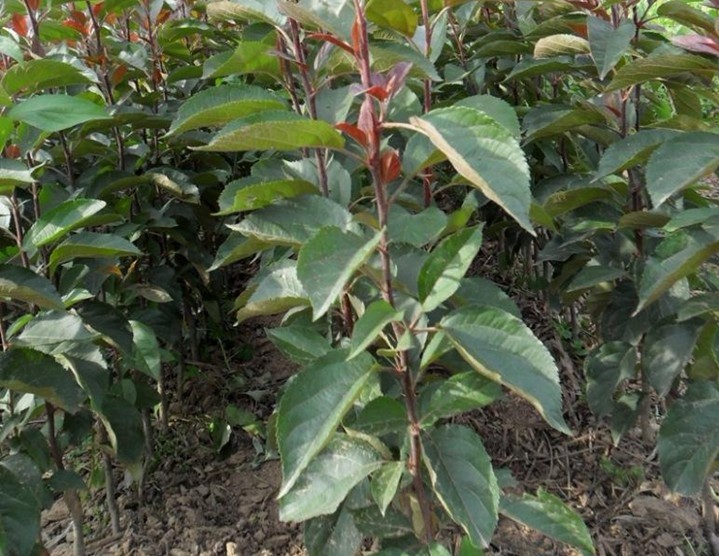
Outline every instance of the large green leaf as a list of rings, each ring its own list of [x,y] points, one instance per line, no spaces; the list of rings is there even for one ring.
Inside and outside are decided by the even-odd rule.
[[[8,94],[14,95],[24,90],[28,94],[54,88],[87,83],[91,81],[87,75],[71,64],[57,60],[40,58],[30,60],[13,66],[5,72],[0,83]]]
[[[694,495],[700,491],[707,476],[711,471],[719,452],[719,390],[715,382],[696,382],[689,385],[686,395],[672,405],[664,420],[660,429],[657,447],[662,474],[668,486],[673,490],[686,495]]]
[[[0,159],[0,194],[10,195],[16,186],[21,187],[26,187],[36,181],[32,175],[33,171],[20,161],[12,159]]]
[[[536,497],[526,494],[522,496],[506,495],[500,499],[499,512],[508,517],[542,533],[549,537],[579,549],[583,555],[593,555],[595,551],[591,537],[587,528],[581,517],[556,496],[540,489]]]
[[[52,283],[45,277],[23,267],[12,265],[0,265],[0,297],[26,302],[44,309],[63,309],[62,299]]]
[[[428,384],[420,397],[420,424],[425,428],[432,425],[438,420],[483,407],[498,399],[502,394],[502,388],[498,383],[472,371],[452,375],[449,379]]]
[[[136,464],[140,462],[144,451],[144,435],[141,414],[133,405],[123,398],[113,395],[109,395],[104,398],[99,416],[106,428],[111,445],[119,461],[126,464]]]
[[[255,210],[274,203],[279,199],[295,197],[318,192],[317,188],[310,182],[303,180],[278,180],[263,182],[250,177],[231,182],[225,188],[218,201],[221,210],[215,215],[226,215],[244,211]]]
[[[249,288],[237,299],[235,307],[240,309],[237,314],[237,321],[241,322],[255,316],[276,314],[295,307],[309,305],[308,295],[297,277],[297,263],[293,260],[285,260],[274,264],[258,276],[258,286]]]
[[[436,146],[461,175],[490,199],[498,204],[524,228],[531,232],[532,228],[529,219],[531,196],[529,188],[529,169],[523,152],[517,141],[505,127],[484,113],[472,108],[460,106],[433,110],[421,118],[413,117],[409,121]]]
[[[396,494],[398,488],[403,474],[406,468],[405,462],[401,461],[386,462],[372,475],[370,488],[372,497],[376,504],[381,514],[385,515],[387,509]]]
[[[332,125],[324,121],[307,119],[289,111],[266,110],[234,121],[218,132],[207,146],[197,147],[197,150],[225,152],[240,151],[271,150],[290,151],[305,148],[330,148],[339,149],[344,146],[344,138]]]
[[[691,358],[701,329],[695,321],[681,323],[667,324],[652,328],[645,337],[642,363],[644,374],[658,394],[663,397],[667,395],[675,380],[684,369]]]
[[[303,369],[289,385],[280,402],[277,420],[277,440],[282,461],[283,483],[279,494],[280,498],[289,492],[312,460],[327,444],[335,432],[337,426],[370,377],[374,364],[372,357],[365,353],[348,362],[346,350],[334,350],[321,357]]]
[[[270,329],[266,331],[268,337],[272,342],[285,356],[294,361],[301,364],[306,364],[330,351],[331,346],[327,339],[322,336],[317,332],[304,325],[296,324]]]
[[[474,305],[469,305],[451,313],[441,321],[440,325],[465,360],[476,370],[485,376],[504,385],[531,403],[551,426],[563,432],[569,432],[562,415],[561,403],[562,399],[557,367],[550,353],[521,320],[499,309]]]
[[[611,174],[618,173],[646,161],[654,150],[667,140],[677,136],[681,132],[667,129],[646,129],[633,134],[610,145],[603,154],[599,163],[595,180]]]
[[[47,132],[56,132],[90,121],[106,118],[107,114],[103,107],[83,98],[57,94],[45,94],[32,97],[14,106],[7,112],[7,116],[16,121],[23,122]]]
[[[333,226],[347,232],[352,227],[352,216],[347,209],[329,199],[314,195],[306,195],[300,197],[279,201],[271,205],[258,210],[248,216],[239,223],[228,227],[245,235],[270,244],[299,247],[305,243],[324,227]]]
[[[383,300],[379,300],[370,304],[362,315],[355,324],[350,344],[350,352],[347,358],[351,359],[355,357],[365,350],[369,345],[375,341],[385,327],[392,322],[402,317],[402,312],[397,310],[390,304]]]
[[[647,260],[642,275],[639,288],[639,304],[636,310],[637,313],[645,307],[658,299],[674,284],[679,280],[697,271],[700,265],[719,250],[719,240],[715,237],[702,230],[682,230],[669,236],[660,243],[654,255]]]
[[[0,354],[0,386],[16,392],[31,393],[69,412],[75,412],[86,396],[71,374],[62,367],[53,357],[29,348],[14,348]]]
[[[533,54],[536,59],[545,58],[549,58],[566,54],[580,54],[590,52],[590,43],[585,39],[576,35],[566,34],[556,34],[540,38],[535,44]]]
[[[454,106],[463,106],[475,109],[485,113],[508,130],[513,136],[519,139],[521,135],[521,131],[519,121],[514,107],[506,101],[500,98],[490,95],[475,95],[463,98],[456,102]]]
[[[219,247],[212,265],[208,269],[208,273],[251,256],[269,247],[270,245],[253,237],[246,237],[235,231],[231,231],[229,235],[223,243]]]
[[[267,74],[278,79],[281,75],[279,57],[271,53],[273,45],[264,42],[244,40],[239,43],[234,51],[221,53],[206,59],[203,65],[202,77],[206,79],[213,79],[232,75],[253,74]]]
[[[259,87],[253,86],[223,85],[206,89],[194,95],[182,104],[167,134],[169,136],[176,135],[192,129],[222,125],[255,112],[266,110],[280,110],[285,107],[283,101],[268,91]]]
[[[719,166],[719,134],[704,132],[693,132],[680,135],[665,142],[650,156],[646,169],[646,186],[654,207],[658,207],[673,194],[692,184],[700,178],[716,170]]]
[[[515,316],[521,318],[521,313],[515,302],[498,286],[489,280],[475,276],[467,276],[462,279],[459,288],[453,296],[451,300],[455,306],[474,304],[477,300],[481,300],[482,304],[498,308]]]
[[[128,320],[122,311],[107,303],[96,300],[84,302],[79,310],[81,316],[84,322],[93,330],[102,335],[104,339],[114,347],[124,352],[124,354],[130,356],[133,350],[133,333]]]
[[[340,295],[357,270],[374,252],[381,238],[381,234],[377,233],[368,240],[351,232],[344,232],[337,227],[329,226],[323,228],[300,249],[297,260],[297,276],[308,293],[313,309],[313,319],[316,320],[325,314]]]
[[[402,434],[408,427],[406,409],[402,403],[395,399],[387,396],[378,396],[366,404],[355,421],[351,423],[351,428],[366,434],[377,436],[383,436],[388,434],[397,433]]]
[[[32,554],[40,533],[40,514],[41,508],[29,488],[22,484],[14,474],[4,466],[0,464],[0,550],[3,554],[24,556]]]
[[[431,206],[416,214],[412,214],[395,203],[390,209],[387,227],[388,236],[391,242],[407,243],[416,247],[421,247],[439,237],[447,224],[447,217],[445,213],[435,206]]]
[[[584,371],[587,382],[586,392],[588,404],[593,413],[598,417],[611,413],[614,407],[614,397],[617,387],[622,380],[634,377],[637,358],[636,348],[630,344],[617,341],[604,343],[587,356],[584,362]]]
[[[303,541],[309,556],[355,556],[362,543],[364,536],[356,527],[353,516],[345,502],[334,514],[319,516],[308,521],[304,524]]]
[[[380,27],[391,29],[399,32],[409,37],[413,37],[417,28],[418,22],[418,16],[404,0],[368,0],[365,8],[367,19]]]
[[[601,79],[605,77],[614,67],[628,49],[635,34],[636,27],[631,20],[625,19],[616,28],[606,20],[592,16],[588,16],[587,23],[590,50]]]
[[[612,91],[625,88],[648,81],[658,79],[668,79],[684,74],[704,76],[711,79],[716,73],[718,68],[715,62],[697,55],[682,53],[661,53],[644,58],[640,58],[620,68],[616,73],[614,78],[608,86],[606,91]]]
[[[715,19],[707,13],[693,7],[682,0],[670,0],[661,4],[657,9],[657,15],[669,18],[681,24],[714,34],[716,33]]]
[[[34,223],[25,236],[24,243],[26,249],[38,248],[57,241],[71,231],[83,226],[86,221],[105,207],[106,203],[100,200],[79,198],[66,201],[45,212]]]
[[[425,463],[428,469],[434,490],[448,514],[461,525],[475,544],[484,547],[488,546],[497,523],[498,516],[499,490],[491,461],[483,445],[481,438],[469,428],[456,425],[448,425],[431,430],[422,436]]]
[[[555,58],[544,58],[540,59],[526,58],[515,65],[510,73],[506,78],[507,81],[512,79],[529,78],[548,73],[565,72],[578,68],[572,56],[560,56]]]
[[[530,110],[524,118],[523,125],[526,132],[527,141],[530,141],[562,134],[575,128],[589,124],[599,124],[604,122],[604,117],[598,111],[585,108],[576,108],[560,105],[540,105]]]
[[[50,267],[51,271],[64,262],[77,258],[117,257],[128,256],[139,256],[143,253],[129,241],[117,235],[92,232],[81,232],[68,238],[54,249],[50,257]]]
[[[236,20],[254,22],[259,21],[273,25],[281,26],[285,23],[285,18],[278,8],[277,2],[268,2],[264,0],[243,0],[240,2],[222,0],[210,2],[207,6],[207,11],[208,17],[214,21]]]
[[[334,513],[352,488],[368,475],[382,465],[382,461],[376,450],[367,442],[337,433],[320,453],[316,455],[299,477],[293,487],[281,497],[279,504],[279,516],[282,521],[302,521],[322,515]]]
[[[423,265],[418,278],[418,286],[419,298],[425,311],[432,311],[455,293],[460,286],[461,281],[478,252],[482,243],[482,226],[478,226],[464,229],[443,240],[431,253]]]
[[[133,353],[134,362],[139,370],[156,380],[160,380],[161,370],[161,361],[160,348],[154,331],[148,326],[139,321],[132,320],[128,321],[132,329],[134,346]]]
[[[15,340],[15,344],[33,348],[40,351],[50,354],[62,353],[79,343],[86,343],[94,341],[98,336],[87,329],[80,317],[73,313],[62,311],[46,311],[35,316],[25,327]]]

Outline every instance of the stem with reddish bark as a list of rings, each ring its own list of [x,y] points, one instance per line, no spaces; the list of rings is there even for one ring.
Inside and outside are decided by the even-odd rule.
[[[415,386],[406,352],[400,350],[395,361],[395,371],[401,382],[409,425],[410,441],[410,451],[407,464],[423,520],[425,542],[430,543],[434,535],[433,531],[430,506],[421,472],[422,448],[420,434],[421,430],[418,417]],[[374,124],[372,129],[367,132],[367,163],[371,176],[376,199],[378,218],[381,234],[379,248],[382,270],[382,280],[381,289],[384,300],[394,306],[394,296],[391,275],[391,263],[388,247],[387,227],[389,207],[386,186],[382,179],[380,157],[381,124],[378,120],[373,98],[366,92],[364,100],[365,105],[364,109],[368,111]],[[359,64],[362,84],[366,91],[372,87],[367,27],[364,9],[360,0],[354,0],[356,12],[357,40],[355,55]],[[404,326],[399,323],[393,323],[394,336],[399,339],[404,332]]]

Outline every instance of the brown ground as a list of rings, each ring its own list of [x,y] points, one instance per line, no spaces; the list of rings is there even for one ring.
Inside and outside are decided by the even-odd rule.
[[[278,522],[275,495],[281,479],[277,460],[265,461],[259,444],[241,429],[234,431],[231,454],[223,460],[213,451],[206,427],[207,416],[229,400],[265,419],[272,412],[273,392],[294,370],[263,336],[261,322],[241,328],[242,337],[251,339],[253,358],[228,370],[225,364],[205,366],[202,378],[187,381],[183,404],[174,403],[170,429],[156,440],[159,463],[148,475],[143,505],[137,503],[135,486],[120,487],[119,502],[122,509],[124,534],[112,536],[101,490],[84,497],[89,553],[99,555],[303,556],[300,527]],[[615,448],[605,427],[598,426],[576,395],[580,372],[536,301],[521,304],[526,320],[539,323],[534,330],[554,351],[562,370],[573,437],[564,436],[546,427],[530,406],[514,397],[459,419],[477,427],[497,468],[508,467],[524,491],[535,492],[540,486],[558,495],[581,513],[592,532],[599,556],[692,556],[709,554],[702,534],[699,508],[696,501],[668,494],[659,477],[656,457],[642,446],[638,434],[632,433]],[[577,552],[502,518],[488,554],[527,556],[534,555],[573,555]],[[61,500],[44,515],[44,537],[53,555],[72,555],[69,516]],[[227,393],[233,375],[246,378],[242,391],[255,390],[269,392],[259,402]]]

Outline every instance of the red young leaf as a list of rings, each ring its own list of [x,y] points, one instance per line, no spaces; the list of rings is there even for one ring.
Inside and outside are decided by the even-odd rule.
[[[37,11],[39,7],[40,1],[41,0],[27,0],[27,6],[33,11]]]
[[[351,34],[353,51],[355,56],[359,56],[360,52],[360,27],[359,20],[356,18],[352,28]]]
[[[398,153],[395,149],[387,149],[382,152],[380,161],[381,163],[380,172],[382,183],[386,184],[396,179],[400,174],[401,168],[401,164]]]
[[[333,44],[346,51],[351,54],[355,54],[352,48],[347,42],[343,41],[331,34],[327,33],[311,33],[306,37],[310,39],[315,39],[325,41]]]
[[[389,95],[387,90],[381,86],[374,86],[368,89],[367,89],[366,93],[381,101],[383,101],[387,99]]]
[[[344,133],[351,137],[360,144],[365,147],[367,146],[367,137],[365,133],[359,129],[356,125],[350,124],[345,122],[336,124],[335,127]]]
[[[704,54],[708,54],[719,57],[719,41],[712,37],[693,34],[674,37],[672,39],[672,43],[687,50]]]
[[[17,13],[13,14],[11,19],[10,26],[17,34],[24,37],[28,37],[29,27],[29,19],[27,16]]]

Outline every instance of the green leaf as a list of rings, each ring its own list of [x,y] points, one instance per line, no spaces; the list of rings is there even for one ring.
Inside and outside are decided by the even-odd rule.
[[[429,472],[433,488],[442,505],[455,522],[460,524],[475,544],[484,547],[488,546],[497,523],[499,492],[491,461],[483,445],[481,438],[469,428],[456,425],[448,425],[431,430],[422,436],[424,451],[424,460]]]
[[[232,120],[265,110],[280,110],[285,108],[284,102],[268,91],[259,87],[253,86],[222,85],[200,91],[182,104],[166,136],[176,135],[186,131],[203,127],[209,127],[227,124]]]
[[[585,266],[572,280],[566,287],[565,291],[569,293],[593,287],[601,283],[610,282],[623,277],[625,274],[625,270],[601,265],[594,265],[592,266]]]
[[[141,414],[135,407],[123,398],[113,395],[107,395],[104,400],[99,416],[106,428],[111,445],[119,462],[127,464],[136,464],[141,461],[144,450],[144,437]]]
[[[61,353],[79,343],[87,343],[95,340],[98,336],[90,332],[84,325],[82,319],[75,314],[63,311],[47,311],[37,315],[27,324],[15,341],[15,345],[23,345],[50,354]]]
[[[17,62],[23,62],[24,58],[23,51],[17,42],[9,37],[2,35],[0,38],[0,53],[4,54]],[[0,87],[2,86],[0,81]]]
[[[637,351],[635,347],[625,342],[614,341],[604,343],[592,352],[584,361],[584,371],[587,382],[587,401],[592,412],[599,418],[612,412],[615,406],[614,396],[618,386],[622,380],[634,377],[637,358]]]
[[[470,276],[462,278],[459,288],[452,298],[452,301],[455,306],[460,306],[472,304],[477,302],[477,300],[482,300],[482,304],[500,309],[509,313],[521,319],[521,313],[515,302],[498,286],[492,282],[483,278],[476,276]]]
[[[130,320],[129,323],[132,330],[134,347],[133,352],[133,360],[139,370],[156,380],[160,380],[161,370],[161,358],[159,345],[154,331],[148,326],[138,321]]]
[[[647,261],[641,278],[639,290],[639,302],[635,314],[650,304],[658,299],[679,280],[697,271],[700,265],[719,250],[719,240],[702,230],[683,230],[667,237],[658,246],[654,256],[650,257]]]
[[[513,106],[504,100],[490,95],[474,95],[459,100],[453,106],[463,106],[475,109],[486,114],[500,124],[518,140],[521,136],[521,131],[519,121],[515,110]]]
[[[329,226],[323,228],[300,248],[297,260],[297,276],[308,293],[313,309],[313,320],[316,320],[325,314],[340,295],[359,267],[373,254],[381,239],[381,234],[377,233],[369,240],[350,232],[344,232],[336,227]]]
[[[376,504],[381,514],[385,515],[387,508],[394,498],[398,488],[406,466],[405,462],[401,461],[385,463],[372,475],[370,488],[372,497]]]
[[[636,27],[631,20],[625,19],[616,28],[609,22],[597,17],[589,16],[587,19],[588,35],[591,54],[599,73],[600,80],[604,78],[610,72],[628,49],[635,34]]]
[[[398,510],[392,508],[384,514],[379,511],[375,506],[367,506],[367,507],[352,511],[356,526],[367,537],[382,539],[414,536],[414,531],[412,523],[409,518]]]
[[[312,460],[327,444],[341,420],[361,391],[371,374],[374,364],[372,357],[365,353],[351,361],[346,361],[347,350],[335,350],[327,353],[303,369],[288,386],[280,402],[277,420],[277,440],[282,461],[283,483],[279,494],[280,498],[289,492]]]
[[[612,144],[604,152],[600,160],[595,180],[598,180],[608,175],[622,172],[646,161],[654,150],[667,140],[677,136],[680,132],[667,129],[642,130]]]
[[[33,170],[27,168],[25,164],[18,160],[8,159],[0,159],[0,194],[11,194],[16,186],[20,187],[24,187],[35,182],[35,180],[32,175]]]
[[[265,42],[244,40],[239,43],[234,51],[221,53],[206,59],[203,65],[202,79],[215,79],[221,77],[248,74],[267,74],[274,78],[279,78],[281,73],[279,57],[271,53],[274,46]]]
[[[362,410],[355,421],[351,424],[351,428],[358,430],[366,434],[377,436],[381,436],[394,433],[403,433],[408,427],[406,410],[402,403],[393,398],[385,396],[378,396],[370,401]]]
[[[668,394],[675,380],[684,369],[691,359],[701,328],[694,321],[676,324],[667,324],[650,329],[645,338],[642,359],[642,364],[644,375],[660,397],[664,397]]]
[[[106,205],[105,201],[78,198],[66,201],[43,213],[34,223],[25,236],[24,241],[25,249],[38,248],[57,241],[71,231],[83,226],[86,221],[103,209]]]
[[[207,14],[210,19],[214,21],[234,21],[239,20],[253,22],[259,21],[280,27],[284,25],[285,21],[285,17],[280,13],[276,2],[268,2],[261,0],[244,0],[237,2],[221,0],[212,2],[207,5]]]
[[[208,273],[256,254],[271,246],[268,244],[253,237],[248,238],[233,230],[225,241],[219,247],[212,265],[208,269]]]
[[[50,257],[49,265],[51,272],[64,262],[78,258],[118,257],[127,256],[139,256],[143,253],[129,241],[117,235],[91,232],[81,232],[68,238],[54,249]]]
[[[303,541],[309,556],[355,556],[362,543],[364,536],[355,525],[353,515],[344,503],[333,515],[320,516],[307,521],[304,526]]]
[[[362,315],[355,324],[350,344],[348,359],[352,359],[364,351],[369,345],[373,343],[387,325],[392,322],[401,318],[402,312],[397,310],[390,304],[383,300],[379,300],[370,304]]]
[[[498,309],[478,306],[466,306],[450,314],[441,321],[440,325],[465,360],[479,373],[504,385],[531,403],[551,426],[562,432],[570,433],[562,416],[562,399],[557,367],[548,350],[520,319]]]
[[[487,197],[499,205],[524,228],[533,234],[529,216],[531,197],[529,186],[529,171],[525,156],[518,142],[505,127],[482,112],[474,109],[460,106],[433,110],[421,118],[411,117],[409,122],[429,139],[436,148],[442,152],[460,174]]]
[[[573,58],[568,56],[562,56],[554,58],[533,59],[529,57],[515,65],[510,73],[504,80],[507,81],[514,79],[529,78],[548,73],[561,72],[565,72],[576,69],[577,65]]]
[[[681,0],[670,0],[661,4],[657,9],[657,14],[660,16],[670,18],[678,23],[714,34],[716,33],[715,20],[708,14],[693,7]]]
[[[293,487],[282,495],[279,504],[279,516],[282,521],[303,521],[322,515],[334,513],[353,487],[375,470],[379,468],[382,464],[379,454],[366,442],[337,433],[320,453],[316,455],[300,475]]]
[[[36,305],[43,309],[56,309],[60,310],[64,308],[61,297],[51,282],[45,277],[25,268],[13,265],[0,265],[0,297],[13,299]]]
[[[657,79],[669,79],[685,74],[711,78],[717,73],[717,64],[701,56],[690,54],[660,53],[644,58],[639,58],[617,70],[614,78],[607,88],[607,92],[630,87],[634,85]]]
[[[228,184],[219,199],[220,211],[214,214],[221,216],[245,211],[254,210],[273,204],[279,199],[296,197],[307,194],[317,194],[319,190],[311,183],[304,180],[279,180],[266,182],[250,183],[243,179],[234,181]],[[229,196],[231,203],[227,202]]]
[[[587,527],[580,516],[555,495],[539,489],[536,497],[526,494],[522,496],[510,495],[501,496],[499,512],[514,520],[551,538],[567,544],[580,550],[583,555],[595,554],[593,543]]]
[[[281,351],[283,355],[295,362],[301,364],[307,364],[330,351],[331,346],[327,339],[322,336],[317,332],[304,325],[295,324],[266,330],[268,337],[277,348]]]
[[[47,94],[34,96],[14,106],[7,112],[7,116],[16,121],[23,122],[47,132],[57,132],[90,121],[106,118],[107,114],[104,108],[84,98],[58,94]]]
[[[719,390],[714,382],[694,382],[689,385],[686,395],[672,405],[661,425],[657,446],[662,475],[670,489],[685,495],[690,496],[700,492],[706,477],[711,471],[719,452],[719,429],[716,425],[719,420]]]
[[[540,105],[530,110],[526,115],[523,121],[527,141],[531,141],[546,137],[560,135],[575,128],[589,124],[599,124],[604,122],[604,117],[598,111],[581,108],[575,108],[559,105]]]
[[[536,59],[549,58],[560,55],[567,54],[581,54],[590,52],[590,43],[585,39],[576,35],[564,34],[556,34],[540,38],[535,45],[533,54]]]
[[[199,188],[191,182],[185,174],[172,168],[168,168],[164,167],[155,169],[151,172],[147,172],[144,177],[151,183],[157,187],[163,189],[184,202],[195,204],[199,204]]]
[[[305,148],[330,148],[339,149],[344,146],[344,137],[332,125],[324,121],[307,119],[293,112],[269,110],[239,119],[227,125],[214,136],[208,145],[196,148],[196,150],[222,152],[268,150],[290,151]]]
[[[673,194],[692,184],[699,179],[719,168],[719,134],[704,132],[693,132],[682,134],[663,143],[650,157],[646,169],[646,186],[654,207],[658,207]]]
[[[75,412],[86,397],[70,373],[66,370],[50,356],[30,348],[14,348],[0,354],[0,386],[16,392],[33,394],[70,413]]]
[[[715,206],[709,206],[707,207],[689,209],[685,209],[675,214],[671,218],[663,227],[664,231],[671,233],[681,229],[698,225],[704,225],[709,224],[719,217],[719,207]]]
[[[612,196],[612,192],[608,188],[600,187],[579,186],[573,188],[555,192],[548,197],[545,202],[543,207],[547,215],[551,218],[555,218],[569,212],[599,200],[608,198]]]
[[[431,206],[416,214],[412,214],[395,203],[390,208],[387,227],[388,235],[391,242],[407,243],[416,247],[422,247],[439,237],[447,223],[447,217],[445,213],[435,206]]]
[[[95,300],[83,303],[79,311],[83,320],[87,325],[100,334],[114,347],[124,352],[125,355],[131,355],[133,350],[133,333],[129,323],[123,312],[109,304]]]
[[[298,247],[304,244],[322,228],[332,226],[348,232],[352,225],[352,216],[347,209],[329,199],[314,195],[307,195],[278,202],[263,208],[249,215],[239,223],[228,227],[243,234],[270,244]]]
[[[419,298],[425,311],[432,311],[457,291],[464,276],[479,250],[482,242],[482,225],[470,228],[466,228],[444,239],[431,253],[423,265],[418,280],[418,286]]]
[[[86,84],[91,81],[87,75],[71,64],[57,60],[40,58],[30,60],[14,65],[6,71],[0,83],[8,94],[14,95],[24,90],[26,94],[29,94],[52,88],[63,87],[71,85]]]
[[[378,26],[384,28],[395,30],[409,37],[414,36],[418,23],[418,16],[404,0],[369,0],[365,6],[367,19]]]
[[[502,394],[501,385],[475,372],[471,371],[457,374],[436,384],[430,383],[420,398],[420,425],[425,428],[431,426],[438,420],[483,407],[498,399]]]
[[[719,311],[719,293],[701,293],[692,297],[684,302],[677,313],[677,321],[682,322],[707,313],[715,313]]]
[[[295,307],[309,305],[308,296],[297,276],[297,263],[293,260],[285,260],[271,266],[259,278],[259,284],[254,288],[250,288],[238,298],[235,307],[240,309],[237,314],[237,321],[241,322],[255,316],[276,314]]]
[[[40,533],[40,516],[41,508],[36,499],[28,488],[20,482],[12,472],[4,466],[0,464],[0,549],[5,554],[11,554],[28,555],[32,553]]]

